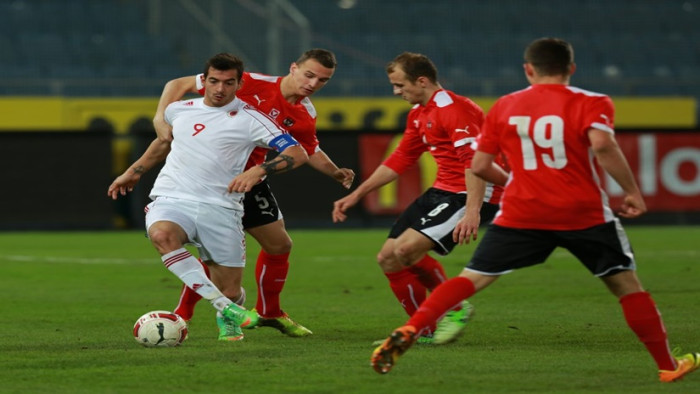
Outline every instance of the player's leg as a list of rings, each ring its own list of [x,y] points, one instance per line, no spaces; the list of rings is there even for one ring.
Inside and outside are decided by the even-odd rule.
[[[256,309],[262,317],[270,318],[282,316],[280,301],[280,295],[285,285],[289,269],[289,257],[291,249],[292,241],[285,228],[284,221],[281,219],[274,222],[254,227],[247,227],[246,231],[260,244],[261,248],[257,258],[255,274],[258,293]]]
[[[246,299],[245,290],[241,285],[243,273],[243,267],[227,267],[216,264],[212,262],[207,262],[211,269],[211,279],[220,289],[224,295],[225,295],[235,303],[243,307]],[[225,319],[222,313],[218,312],[216,315],[216,322],[219,330],[218,339],[221,341],[235,341],[243,338],[243,334],[241,330],[241,325],[244,324],[248,325],[252,322],[249,318],[242,322]]]
[[[425,288],[430,291],[434,290],[439,284],[445,281],[448,277],[442,265],[433,257],[426,253],[425,255],[414,264],[409,267],[409,271],[413,273]]]
[[[193,290],[187,286],[183,284],[178,302],[173,312],[183,318],[187,322],[192,319],[194,313],[194,309],[197,303],[202,297]],[[207,276],[211,278],[208,265],[205,264],[200,261],[204,269]]]
[[[543,235],[533,231],[508,229],[492,225],[477,247],[471,260],[465,269],[458,277],[450,279],[439,285],[406,323],[394,331],[373,353],[371,363],[376,372],[387,373],[394,365],[398,357],[411,347],[416,337],[428,327],[466,299],[491,284],[501,276],[515,269],[543,262],[556,246]],[[459,332],[453,332],[454,337],[446,337],[441,339],[445,343],[455,339]],[[440,339],[440,330],[435,333],[435,340]]]
[[[660,380],[664,382],[672,382],[680,379],[688,373],[700,368],[700,353],[690,353],[683,355],[675,355],[671,352],[662,318],[651,295],[643,289],[634,271],[628,270],[610,276],[601,278],[608,287],[619,299],[625,319],[628,325],[644,345],[657,364]]]
[[[416,201],[420,213],[411,224],[411,229],[414,233],[407,231],[404,245],[399,244],[396,249],[399,255],[406,255],[408,259],[419,259],[409,269],[428,290],[432,291],[441,283],[445,281],[446,275],[444,269],[440,263],[425,252],[421,257],[420,255],[428,246],[419,242],[421,236],[430,242],[430,249],[439,254],[444,255],[449,254],[456,245],[453,236],[454,229],[460,219],[464,216],[466,200],[465,194],[458,194],[435,189],[430,189]],[[474,307],[466,300],[442,317],[436,327],[433,343],[438,344],[446,343],[439,338],[454,338],[463,332],[474,313]],[[490,220],[493,212],[482,207],[485,217]],[[492,204],[484,204],[486,208]]]
[[[408,315],[411,316],[426,297],[427,289],[417,274],[411,271],[411,266],[426,256],[426,252],[434,247],[430,240],[410,228],[423,215],[426,208],[421,203],[426,197],[426,192],[409,205],[399,216],[394,223],[385,242],[377,255],[377,261],[384,274],[387,278],[391,289],[397,299]],[[435,281],[427,278],[433,270],[426,271],[423,280]],[[409,244],[418,240],[413,246]],[[401,244],[396,242],[400,239]]]
[[[286,230],[281,212],[267,182],[261,182],[245,195],[244,203],[245,215],[243,221],[244,228],[262,247],[257,258],[255,271],[257,290],[256,310],[261,317],[258,322],[259,326],[267,326],[275,328],[287,335],[294,337],[306,336],[313,334],[310,330],[291,319],[281,308],[280,295],[285,285],[289,269],[289,257],[292,246],[292,240]]]
[[[488,276],[464,270],[458,277],[447,280],[438,286],[407,322],[404,326],[398,328],[372,353],[371,364],[376,371],[383,374],[388,373],[395,364],[397,359],[411,347],[421,333],[436,323],[439,319],[477,291],[477,284],[481,290],[497,279],[499,276]]]
[[[426,298],[426,289],[417,278],[415,274],[410,271],[408,267],[402,265],[398,260],[394,252],[395,251],[396,239],[388,237],[377,256],[378,263],[389,282],[389,286],[402,307],[409,316],[413,315],[419,306]]]
[[[232,303],[207,277],[200,263],[183,245],[189,241],[194,233],[195,224],[190,213],[192,207],[188,206],[186,202],[158,199],[147,206],[146,226],[149,239],[161,255],[161,259],[168,270],[177,276],[189,287],[193,289],[201,296],[210,301],[215,308],[220,311]]]
[[[636,265],[630,244],[619,221],[615,220],[608,223],[581,231],[562,232],[561,236],[564,240],[562,245],[572,252],[593,274],[601,278],[612,294],[618,298],[627,324],[645,346],[657,364],[662,382],[676,380],[700,366],[697,354],[691,353],[677,359],[673,356],[669,346],[666,331],[661,316],[651,295],[645,291],[635,272]]]
[[[241,285],[246,259],[245,235],[242,225],[242,218],[243,212],[208,204],[200,204],[197,214],[196,225],[196,238],[198,251],[201,259],[209,265],[212,282],[230,299],[235,302],[228,309],[217,312],[217,325],[219,329],[219,340],[232,341],[243,339],[241,326],[255,324],[258,318],[257,313],[245,309],[242,304],[245,300],[245,293]],[[230,315],[226,312],[235,312]]]

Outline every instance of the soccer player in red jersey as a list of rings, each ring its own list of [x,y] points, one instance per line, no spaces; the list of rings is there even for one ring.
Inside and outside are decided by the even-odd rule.
[[[472,171],[487,181],[506,186],[500,209],[463,272],[437,287],[404,326],[397,329],[374,352],[371,359],[372,366],[378,373],[388,373],[397,360],[415,341],[417,336],[453,307],[488,286],[501,276],[517,269],[543,263],[557,246],[567,249],[595,276],[599,277],[620,303],[627,324],[645,346],[657,365],[661,382],[671,382],[700,367],[700,353],[675,356],[671,353],[662,319],[650,294],[645,291],[636,274],[635,259],[628,238],[610,206],[599,181],[599,166],[611,175],[625,193],[624,201],[617,213],[621,217],[634,218],[646,212],[646,206],[629,166],[614,137],[614,105],[608,96],[569,86],[570,78],[575,70],[573,47],[565,41],[553,37],[534,40],[526,49],[524,71],[531,86],[500,98],[488,113],[482,131],[475,144],[477,151],[472,161]],[[494,164],[494,158],[503,152],[510,166],[510,175]]]
[[[337,167],[321,149],[316,134],[316,111],[309,97],[324,86],[334,75],[337,60],[332,52],[324,49],[312,49],[303,53],[290,67],[289,73],[285,76],[271,76],[255,73],[244,73],[241,84],[236,96],[272,118],[301,144],[309,156],[309,165],[339,182],[346,188],[350,187],[356,174],[350,169]],[[273,327],[290,336],[297,337],[313,334],[310,330],[292,320],[280,307],[280,294],[287,278],[292,241],[285,228],[282,214],[267,181],[263,180],[245,195],[243,227],[262,247],[257,259],[255,275],[258,294],[255,310],[261,316],[257,325]],[[159,139],[168,141],[172,138],[170,126],[163,121],[164,108],[170,103],[179,100],[187,93],[205,94],[201,75],[175,79],[167,83],[161,96],[154,120],[154,125]],[[179,302],[174,312],[188,320],[192,317],[195,304],[201,297],[187,287],[183,287]],[[264,161],[267,149],[255,149],[251,155],[248,166],[253,166]],[[220,324],[220,339],[227,340],[226,327]]]
[[[371,175],[351,193],[335,202],[332,214],[334,223],[346,220],[346,210],[355,205],[368,193],[395,180],[425,152],[429,152],[438,164],[437,176],[433,185],[418,198],[398,217],[378,255],[378,262],[399,302],[410,317],[426,297],[427,290],[431,290],[447,278],[441,264],[427,253],[432,250],[441,255],[449,254],[456,244],[467,243],[476,238],[482,215],[489,220],[496,211],[502,188],[489,185],[471,174],[470,165],[474,153],[470,146],[479,132],[483,121],[483,110],[469,99],[442,88],[438,81],[437,69],[430,59],[423,55],[406,52],[397,56],[387,67],[387,73],[395,94],[414,105],[408,115],[406,128],[398,147]],[[435,323],[422,335],[421,343],[445,343],[441,339],[445,334],[465,325],[472,311],[470,304],[457,308],[441,322],[434,334]]]

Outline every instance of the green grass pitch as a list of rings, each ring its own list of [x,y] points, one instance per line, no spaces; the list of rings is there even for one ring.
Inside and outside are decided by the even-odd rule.
[[[659,384],[652,359],[625,324],[617,301],[565,251],[557,249],[546,264],[512,273],[472,299],[477,313],[465,335],[456,343],[440,347],[416,346],[403,356],[389,375],[377,375],[369,365],[373,341],[383,338],[406,320],[374,259],[385,238],[386,230],[291,230],[295,244],[281,306],[293,317],[315,332],[310,338],[289,338],[270,328],[247,330],[244,342],[218,343],[212,307],[205,302],[198,304],[187,341],[179,348],[151,349],[140,347],[130,335],[134,321],[145,311],[174,308],[182,282],[164,268],[143,232],[40,232],[0,233],[0,393],[279,393],[514,393],[629,393],[700,392],[700,371],[675,384]],[[663,313],[671,345],[700,352],[700,227],[626,227],[637,256],[639,276]],[[459,273],[475,245],[458,247],[451,255],[440,259],[451,277]],[[258,246],[250,241],[245,282],[249,307],[253,307],[256,294],[253,273]]]

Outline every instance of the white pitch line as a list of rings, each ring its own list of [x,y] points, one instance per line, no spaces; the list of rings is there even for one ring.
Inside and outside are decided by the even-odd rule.
[[[104,258],[91,258],[69,257],[39,256],[12,255],[7,256],[0,256],[0,260],[4,260],[16,262],[45,263],[68,263],[91,264],[133,264],[156,263],[160,262],[157,256],[151,259],[144,259]]]

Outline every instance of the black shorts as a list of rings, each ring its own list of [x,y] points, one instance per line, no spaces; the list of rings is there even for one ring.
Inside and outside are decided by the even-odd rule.
[[[615,274],[625,270],[636,270],[633,252],[628,239],[618,219],[609,222],[586,229],[565,231],[519,229],[509,228],[491,224],[476,249],[466,269],[488,275],[498,275],[508,273],[516,269],[543,263],[556,247],[562,247],[571,252],[594,276],[603,277]]]
[[[396,238],[409,228],[415,229],[429,238],[435,243],[433,250],[437,253],[443,255],[449,254],[454,248],[456,244],[453,239],[452,233],[458,222],[464,214],[467,195],[463,193],[454,193],[434,188],[430,188],[416,199],[395,221],[390,231],[388,238]],[[498,209],[498,205],[485,203],[481,207],[481,222],[486,223],[491,221]]]
[[[244,208],[244,215],[242,221],[244,229],[252,228],[272,223],[283,218],[276,200],[272,193],[269,185],[265,179],[254,186],[249,192],[245,193],[243,202]]]

